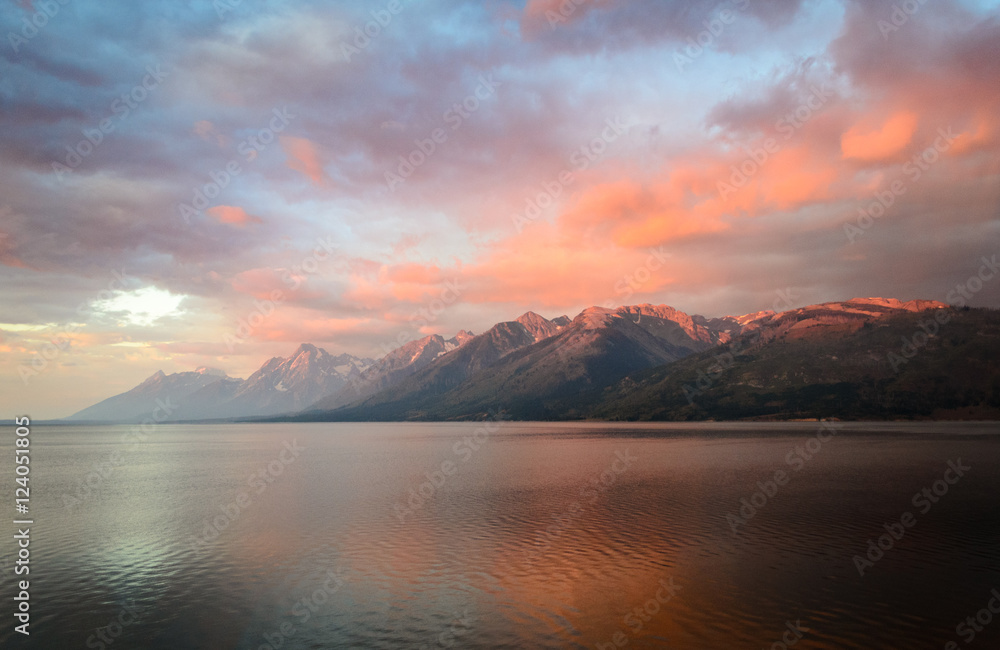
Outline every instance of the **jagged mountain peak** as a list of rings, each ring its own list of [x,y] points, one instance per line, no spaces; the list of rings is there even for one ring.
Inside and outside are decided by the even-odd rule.
[[[523,324],[539,322],[550,322],[549,320],[543,317],[535,312],[529,310],[514,320]]]
[[[139,386],[160,381],[166,377],[166,374],[161,370],[156,370],[156,372],[145,380]]]
[[[608,326],[616,315],[616,310],[598,306],[593,306],[583,310],[574,318],[572,322],[577,323],[581,323],[587,328],[604,327]]]
[[[292,359],[302,355],[310,355],[308,356],[326,354],[325,350],[323,350],[312,344],[308,343],[302,343],[292,355]]]
[[[532,311],[528,311],[514,321],[522,325],[534,338],[536,342],[549,337],[559,332],[564,326],[553,322]]]

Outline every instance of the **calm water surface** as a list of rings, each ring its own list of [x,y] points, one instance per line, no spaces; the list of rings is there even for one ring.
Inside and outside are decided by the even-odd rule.
[[[783,634],[797,649],[868,648],[1000,648],[1000,619],[983,624],[992,589],[1000,587],[1000,440],[996,425],[851,425],[820,443],[815,424],[663,426],[501,423],[489,426],[462,424],[296,424],[157,427],[141,445],[121,441],[129,427],[35,427],[32,432],[31,637],[13,633],[12,539],[2,544],[4,609],[0,645],[15,648],[618,648],[781,648]],[[887,529],[903,533],[861,576],[855,561]],[[978,612],[980,632],[960,636],[957,625]],[[13,480],[3,480],[3,502],[12,503]],[[13,457],[10,430],[0,449],[5,459]],[[758,505],[739,521],[742,498]],[[970,468],[946,476],[949,460]],[[4,460],[4,476],[12,476],[12,462]],[[914,526],[898,525],[905,512]]]

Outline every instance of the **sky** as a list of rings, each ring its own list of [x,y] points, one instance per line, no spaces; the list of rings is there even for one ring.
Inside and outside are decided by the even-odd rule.
[[[301,342],[372,359],[427,333],[479,332],[531,310],[551,318],[595,305],[662,304],[712,317],[870,296],[941,300],[1000,252],[1000,11],[998,1],[762,0],[585,0],[167,1],[6,0],[0,16],[0,409],[9,416],[60,417],[130,388],[158,370],[170,373],[210,366],[244,378],[272,356],[289,356]],[[972,305],[1000,307],[1000,284],[985,283],[970,299]]]

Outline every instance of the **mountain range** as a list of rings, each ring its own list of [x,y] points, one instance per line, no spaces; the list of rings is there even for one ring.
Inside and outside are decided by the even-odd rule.
[[[611,309],[592,306],[571,319],[567,315],[549,320],[531,311],[512,321],[499,323],[478,336],[463,330],[449,340],[435,334],[397,348],[377,360],[333,354],[305,343],[288,358],[272,357],[246,380],[228,377],[224,372],[207,368],[172,374],[156,373],[136,387],[72,415],[68,421],[135,422],[149,416],[159,400],[171,400],[174,421],[255,418],[331,421],[478,420],[498,411],[513,419],[559,420],[563,419],[654,420],[953,417],[1000,417],[999,319],[996,311],[957,309],[936,301],[860,298],[787,310],[714,318],[687,314],[666,305],[634,305]]]

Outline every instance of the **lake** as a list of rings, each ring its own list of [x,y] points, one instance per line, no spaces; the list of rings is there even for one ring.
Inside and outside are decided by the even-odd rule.
[[[592,648],[1000,648],[1000,610],[990,613],[991,591],[1000,587],[1000,437],[995,424],[758,424],[632,425],[496,422],[433,424],[344,424],[162,425],[130,438],[131,427],[34,427],[31,434],[30,639],[13,631],[13,541],[2,544],[5,609],[0,645],[15,648]],[[4,459],[13,457],[12,426],[2,443]],[[13,480],[3,480],[5,502],[13,503]]]

